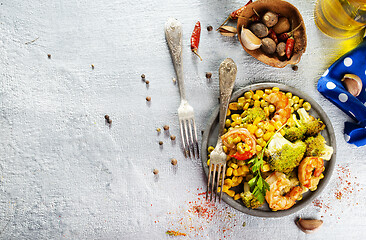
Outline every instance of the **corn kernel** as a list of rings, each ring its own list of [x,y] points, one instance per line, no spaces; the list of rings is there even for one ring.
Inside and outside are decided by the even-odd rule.
[[[235,121],[239,118],[240,118],[240,115],[238,114],[232,114],[231,117],[232,120]]]
[[[264,128],[264,121],[263,123],[262,121],[258,123],[257,126],[259,128],[263,130]]]
[[[304,102],[304,99],[300,99],[298,105],[299,103],[299,105],[301,108]]]
[[[239,177],[236,176],[232,177],[233,184],[234,183],[236,183],[238,178]]]
[[[235,194],[234,199],[235,200],[239,200],[241,198],[240,195],[241,194]]]
[[[257,94],[260,98],[263,97],[264,93],[263,90],[256,90],[255,94]]]
[[[247,99],[251,99],[253,95],[252,92],[249,91],[244,93],[244,97]]]
[[[299,97],[297,96],[293,96],[292,99],[294,102],[294,103],[298,103],[299,101]]]
[[[231,179],[225,179],[224,182],[225,185],[230,186],[231,186],[233,182],[232,181]]]
[[[229,190],[226,192],[230,197],[234,197],[235,193],[236,192],[232,190]]]
[[[219,193],[221,191],[221,187],[217,187],[217,192]]]
[[[256,151],[259,152],[263,149],[262,148],[260,145],[256,145]]]
[[[233,170],[234,169],[229,167],[226,171],[226,176],[230,177],[231,175],[232,177]]]
[[[231,160],[231,156],[227,155],[226,159],[227,161]]]
[[[213,146],[209,146],[208,148],[208,152],[211,153],[214,149],[214,147]]]
[[[223,189],[222,187],[223,192],[227,192],[229,190],[230,186],[224,185],[223,184]]]
[[[263,141],[260,145],[263,149],[265,147],[267,142],[265,141]]]
[[[208,167],[210,163],[210,159],[208,159],[207,161],[207,165]]]
[[[245,97],[241,97],[239,98],[238,99],[238,103],[245,103]]]
[[[261,120],[261,117],[256,117],[253,123],[253,125],[257,125]]]
[[[308,102],[304,102],[303,104],[303,108],[307,111],[309,111],[311,108],[311,104]]]
[[[291,92],[288,92],[284,95],[289,99],[291,99],[293,95],[292,94]]]
[[[251,97],[255,100],[259,100],[260,96],[259,98],[259,95],[255,94]]]
[[[232,110],[238,110],[237,106],[237,102],[233,102],[229,104],[229,109]]]
[[[265,112],[266,117],[270,116],[269,115],[269,107],[265,106],[267,107],[264,107],[263,109]]]
[[[269,112],[272,113],[275,111],[275,106],[271,104],[269,106]]]
[[[248,173],[249,171],[249,169],[247,165],[242,166],[241,168],[243,171],[244,172]]]
[[[260,107],[261,103],[259,100],[255,100],[254,103],[254,107]]]
[[[225,146],[223,146],[223,149],[226,154],[228,150],[229,149]]]
[[[300,107],[300,106],[297,102],[296,105],[295,103],[293,107],[296,112]]]
[[[248,109],[250,104],[248,102],[246,103],[245,104],[243,108],[245,110],[247,110]]]
[[[262,172],[266,172],[270,171],[270,165],[267,163],[263,164],[263,165],[261,169]]]
[[[272,90],[272,92],[279,92],[280,89],[277,87],[273,87]]]
[[[282,127],[282,123],[280,121],[276,121],[275,124],[275,129],[277,130],[281,128]]]
[[[243,177],[241,175],[239,178],[238,176],[237,183],[239,184],[243,181]]]
[[[272,93],[272,90],[270,89],[265,89],[265,94],[269,94],[268,95]]]
[[[224,129],[223,134],[227,133],[228,130],[225,128]]]
[[[280,133],[283,137],[285,135],[285,131],[286,130],[282,129],[281,128]]]
[[[238,165],[234,163],[233,162],[230,166],[231,168],[236,169],[238,168]]]
[[[245,161],[240,160],[240,161],[237,162],[237,164],[239,167],[244,166],[245,166]]]
[[[226,119],[225,124],[226,127],[229,127],[231,124],[231,120],[230,119]]]
[[[236,169],[233,170],[233,175],[236,176],[240,175],[238,174],[238,170]]]
[[[255,135],[257,138],[261,138],[262,137],[264,133],[262,129],[260,128],[256,130]]]
[[[244,105],[244,103],[239,103],[238,101],[237,106],[238,110],[242,110]]]
[[[247,128],[248,130],[251,134],[254,134],[258,127],[252,124],[250,124],[250,126],[249,124]]]
[[[226,116],[230,116],[231,112],[229,108],[227,111],[227,112]]]
[[[325,178],[324,177],[324,175],[322,174],[318,177],[321,179]]]
[[[263,136],[263,140],[266,141],[267,141],[271,138],[274,133],[272,132],[266,132]]]
[[[238,172],[238,176],[244,175],[244,170],[243,172],[242,168],[238,168],[237,171]]]

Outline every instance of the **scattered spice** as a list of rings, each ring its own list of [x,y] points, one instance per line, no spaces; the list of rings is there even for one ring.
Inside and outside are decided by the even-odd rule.
[[[246,226],[246,222],[243,222],[242,226],[245,227]]]
[[[104,116],[107,123],[110,124],[112,123],[112,121],[109,116],[110,115],[106,115]]]
[[[210,24],[207,28],[207,31],[212,31],[213,29],[213,28]]]
[[[202,210],[203,209],[199,206],[197,206],[196,209],[199,214]]]
[[[164,125],[164,127],[163,127],[165,131],[169,130],[169,126],[168,125]]]
[[[212,73],[210,72],[206,72],[206,77],[207,79],[211,79],[212,75]]]
[[[159,171],[158,169],[154,169],[153,172],[154,175],[156,175],[160,172]]]
[[[92,70],[94,70],[94,64],[91,64]]]
[[[109,120],[109,115],[106,115],[104,116],[107,121]]]
[[[144,82],[147,84],[149,84],[149,81],[147,80]]]
[[[176,82],[176,78],[173,77],[172,80],[175,85]]]
[[[185,235],[187,234],[176,231],[169,230],[165,233],[171,236],[187,236]]]
[[[147,98],[146,96],[146,101],[151,101],[151,97],[149,95]]]
[[[143,79],[145,79],[145,74],[142,74],[141,77]]]
[[[171,135],[170,137],[173,142],[176,138],[176,136],[175,135]]]
[[[237,29],[236,27],[228,26],[222,26],[218,28],[219,33],[224,36],[231,37],[235,36],[237,33]]]
[[[109,118],[108,122],[111,126],[112,123],[112,120],[110,119]]]
[[[24,43],[27,45],[33,43],[39,39],[39,37],[37,37],[37,38],[31,41]],[[2,4],[1,3],[1,5],[2,5]]]
[[[171,160],[171,164],[174,165],[178,164],[177,163],[177,159],[173,158]]]
[[[162,129],[158,128],[155,130],[159,133],[162,131],[160,130]]]
[[[159,145],[163,145],[163,141],[159,141]]]
[[[298,66],[296,65],[292,65],[292,69],[293,71],[297,71],[298,70]]]
[[[51,54],[46,55],[48,56],[48,59],[51,59]]]

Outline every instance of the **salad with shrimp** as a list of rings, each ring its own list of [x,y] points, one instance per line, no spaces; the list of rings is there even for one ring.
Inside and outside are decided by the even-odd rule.
[[[225,179],[222,188],[218,187],[218,191],[224,192],[235,200],[241,200],[246,207],[254,209],[261,207],[266,201],[272,211],[285,210],[290,208],[302,199],[302,194],[308,191],[315,191],[319,182],[324,176],[324,160],[330,160],[333,153],[333,148],[327,145],[321,132],[326,126],[321,120],[315,118],[308,113],[311,108],[310,103],[289,92],[283,92],[277,87],[273,88],[246,92],[234,102],[230,102],[225,125],[224,134],[222,135],[223,149],[227,155],[227,166]],[[215,147],[209,146],[208,153],[212,152]]]

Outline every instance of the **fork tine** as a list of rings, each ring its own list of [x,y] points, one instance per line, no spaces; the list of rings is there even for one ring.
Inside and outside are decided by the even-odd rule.
[[[217,174],[217,178],[215,182],[216,183],[216,187],[215,194],[214,202],[216,202],[217,196],[218,194],[217,193],[219,185],[220,178],[221,168],[222,164],[217,164],[218,166]]]
[[[192,120],[193,124],[194,134],[194,141],[196,146],[197,154],[197,158],[199,158],[199,150],[198,146],[197,133],[195,122],[195,121],[194,117]]]
[[[184,152],[185,158],[187,158],[187,149],[185,143],[184,132],[183,128],[184,130],[183,120],[180,120],[180,129],[182,141]],[[189,154],[189,151],[188,152]]]
[[[187,151],[189,158],[191,158],[190,148],[189,137],[187,127],[188,129],[187,125],[187,121],[185,120],[183,120],[184,129],[184,133],[186,134],[184,134],[187,145],[186,151]]]
[[[221,203],[222,195],[223,191],[222,191],[224,183],[224,179],[226,170],[226,163],[223,164],[222,179],[220,191],[219,203]]]
[[[212,201],[212,199],[214,192],[215,179],[216,173],[216,168],[217,164],[213,164],[214,166],[213,171],[213,175],[211,183],[212,184],[211,186],[211,190],[210,201]]]
[[[207,201],[208,199],[209,188],[211,177],[211,176],[213,165],[214,164],[210,163],[209,166],[208,180],[207,184],[206,199]]]
[[[196,158],[195,154],[195,150],[193,136],[191,123],[191,119],[188,119],[187,122],[188,122],[188,126],[190,135],[190,143],[189,143],[191,146],[192,153],[194,158]]]

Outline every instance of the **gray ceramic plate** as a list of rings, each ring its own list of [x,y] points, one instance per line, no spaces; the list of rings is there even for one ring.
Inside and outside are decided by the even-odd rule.
[[[327,142],[327,144],[334,148],[334,152],[330,161],[324,161],[325,168],[324,177],[319,183],[317,190],[313,192],[309,191],[303,195],[303,199],[299,201],[290,209],[281,211],[271,211],[266,203],[261,208],[255,209],[250,209],[245,207],[241,200],[235,200],[224,193],[223,196],[223,200],[232,207],[244,213],[255,216],[262,217],[281,217],[289,215],[300,210],[312,202],[312,200],[319,196],[328,183],[331,178],[332,173],[335,166],[336,156],[336,140],[333,127],[328,117],[317,102],[305,94],[295,88],[280,84],[266,82],[268,83],[260,83],[247,86],[235,92],[232,96],[231,101],[235,101],[247,91],[251,90],[256,91],[254,90],[276,87],[278,87],[285,92],[289,91],[310,103],[312,107],[310,111],[311,115],[322,120],[327,126],[322,132],[322,134]],[[202,142],[202,152],[201,157],[202,163],[206,176],[208,175],[207,158],[208,153],[207,150],[208,146],[215,146],[218,134],[218,120],[219,106],[213,112],[213,113],[208,121],[208,124],[204,132]]]

